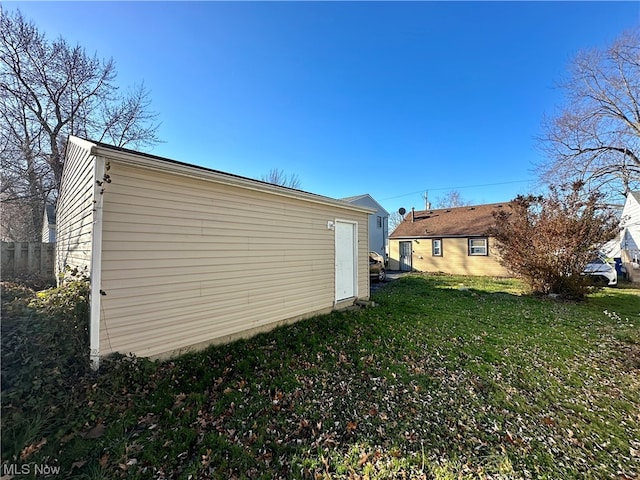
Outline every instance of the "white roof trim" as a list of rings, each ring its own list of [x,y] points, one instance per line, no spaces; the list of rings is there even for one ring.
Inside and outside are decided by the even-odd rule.
[[[346,197],[341,199],[342,200],[352,204],[357,205],[353,202],[363,199],[369,199],[375,204],[378,206],[378,211],[380,211],[388,216],[389,216],[389,214],[383,206],[378,202],[369,194],[368,193],[366,194],[358,195],[350,197]]]

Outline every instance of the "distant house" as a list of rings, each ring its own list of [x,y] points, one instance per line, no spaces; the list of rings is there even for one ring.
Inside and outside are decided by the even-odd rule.
[[[453,274],[473,275],[510,276],[510,272],[500,264],[495,245],[495,240],[486,233],[494,223],[493,213],[501,209],[508,208],[508,202],[473,206],[416,211],[412,210],[391,234],[389,240],[389,268],[393,270],[429,272],[441,272]]]
[[[622,257],[622,261],[632,281],[640,281],[640,192],[628,192],[622,214],[622,231],[620,235],[620,246]]]
[[[369,251],[376,252],[386,259],[387,257],[388,233],[388,225],[389,213],[369,194],[360,195],[344,198],[342,200],[352,204],[375,209],[374,213],[369,216]]]
[[[152,357],[164,357],[268,330],[278,325],[352,305],[356,300],[369,298],[368,225],[372,209],[347,202],[168,159],[72,137],[68,142],[57,208],[56,264],[58,273],[68,266],[88,271],[91,283],[90,314],[90,356],[96,366],[101,356],[116,352]]]
[[[42,243],[56,243],[56,224],[55,209],[55,205],[51,204],[47,204],[45,207],[42,230]]]

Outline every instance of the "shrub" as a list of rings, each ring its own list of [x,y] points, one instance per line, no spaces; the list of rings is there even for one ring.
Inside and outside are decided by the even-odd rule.
[[[36,293],[27,288],[12,284],[3,284],[2,363],[2,439],[3,459],[11,458],[15,461],[22,448],[35,440],[43,438],[60,428],[65,428],[67,417],[75,414],[65,408],[70,399],[84,394],[85,385],[92,373],[89,362],[88,314],[89,302],[89,283],[86,278],[76,278],[66,282],[60,287]]]
[[[583,192],[583,184],[577,183],[570,186],[551,186],[549,196],[519,196],[511,202],[511,208],[494,213],[497,222],[490,233],[498,242],[497,248],[501,255],[501,263],[514,273],[522,277],[535,294],[557,294],[570,299],[582,299],[589,289],[590,279],[582,273],[588,262],[595,256],[602,245],[613,238],[619,231],[619,222],[614,212],[600,205],[601,195],[596,192]]]
[[[21,273],[23,274],[12,275],[7,277],[3,275],[3,283],[10,283],[38,291],[54,287],[55,285],[55,279],[51,276],[43,275],[36,273]]]

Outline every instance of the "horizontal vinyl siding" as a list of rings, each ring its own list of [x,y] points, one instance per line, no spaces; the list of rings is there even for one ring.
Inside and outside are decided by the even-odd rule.
[[[363,260],[367,258],[367,214],[262,192],[135,167],[111,161],[110,179],[104,195],[102,279],[103,303],[101,350],[104,354],[115,351],[146,356],[160,355],[332,307],[334,296],[334,231],[327,229],[327,221],[342,218],[359,222],[359,254]],[[360,297],[368,297],[368,261],[360,261],[359,287]]]
[[[399,241],[391,239],[389,239],[389,263],[388,268],[391,270],[400,270]]]
[[[75,267],[82,269],[86,268],[88,274],[91,264],[91,244],[94,213],[94,158],[90,154],[90,150],[77,143],[69,142],[65,159],[64,169],[56,211],[56,272],[62,272],[66,266]]]
[[[489,256],[468,256],[468,238],[446,238],[442,238],[442,256],[432,256],[432,239],[422,239],[412,240],[413,253],[412,264],[414,270],[422,272],[440,272],[452,274],[478,276],[494,276],[498,277],[511,276],[510,272],[500,264],[494,239],[489,238]],[[393,260],[392,267],[399,265],[399,240],[390,240],[390,250]]]
[[[623,228],[621,233],[622,243],[621,248],[635,253],[640,247],[640,203],[629,193],[621,215]]]

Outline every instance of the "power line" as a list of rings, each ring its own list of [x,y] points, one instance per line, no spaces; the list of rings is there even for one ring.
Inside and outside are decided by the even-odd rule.
[[[446,187],[438,188],[430,188],[426,189],[426,190],[431,191],[453,190],[460,189],[494,186],[521,183],[527,183],[535,180],[530,179],[528,180],[521,180],[504,182],[485,184],[472,185],[462,186]],[[417,191],[395,196],[381,199],[380,201],[383,201],[400,198],[420,193],[424,193],[425,189],[424,189]]]

